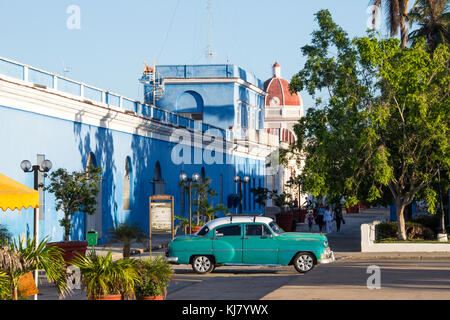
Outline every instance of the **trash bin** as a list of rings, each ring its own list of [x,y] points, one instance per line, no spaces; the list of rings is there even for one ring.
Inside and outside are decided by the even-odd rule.
[[[87,241],[89,246],[96,246],[98,242],[98,232],[94,230],[92,230],[87,232],[87,237],[86,235]]]

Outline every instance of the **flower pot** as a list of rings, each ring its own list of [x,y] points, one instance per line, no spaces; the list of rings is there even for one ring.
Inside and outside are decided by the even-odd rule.
[[[204,226],[194,226],[196,227],[192,227],[192,231],[191,234],[194,234],[201,230],[201,228]]]
[[[359,213],[359,206],[358,204],[356,205],[351,207],[347,207],[346,210],[346,212],[351,214],[354,213]]]
[[[164,300],[164,296],[137,296],[136,299],[139,300]]]
[[[293,220],[294,216],[292,212],[288,213],[282,213],[276,214],[276,222],[284,231],[289,232],[292,230]]]
[[[103,295],[91,297],[87,298],[90,300],[123,300],[123,298],[121,294],[117,294],[119,295]]]
[[[69,242],[63,242],[49,243],[49,245],[57,246],[63,250],[62,255],[63,258],[66,264],[66,265],[70,265],[72,260],[76,257],[76,253],[83,255],[85,255],[87,249],[88,243],[84,241],[71,241]]]

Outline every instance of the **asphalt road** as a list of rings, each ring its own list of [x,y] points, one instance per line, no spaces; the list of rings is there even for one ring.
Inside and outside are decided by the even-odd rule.
[[[194,274],[189,267],[177,267],[174,279],[168,289],[167,300],[316,300],[406,300],[433,300],[450,299],[450,261],[423,261],[417,262],[409,261],[338,261],[332,264],[319,266],[303,276],[290,267],[279,267],[275,268],[263,267],[229,267],[219,268],[209,275],[202,276]],[[379,267],[378,271],[368,273],[368,267],[375,265]],[[380,274],[379,289],[375,288],[377,284],[374,277],[375,273]],[[367,287],[368,281],[372,288]]]

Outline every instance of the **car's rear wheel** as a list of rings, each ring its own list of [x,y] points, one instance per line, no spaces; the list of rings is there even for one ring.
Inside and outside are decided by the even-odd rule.
[[[293,264],[296,270],[300,273],[306,273],[310,271],[314,268],[315,264],[315,260],[314,256],[310,253],[306,252],[301,252],[296,255],[294,259]]]
[[[192,267],[194,272],[198,274],[206,274],[212,272],[215,268],[215,266],[211,257],[207,256],[194,256],[192,260]]]

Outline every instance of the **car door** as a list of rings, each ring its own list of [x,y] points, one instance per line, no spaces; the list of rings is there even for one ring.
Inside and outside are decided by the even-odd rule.
[[[278,264],[278,247],[277,242],[274,238],[273,234],[265,224],[257,223],[253,223],[244,225],[243,250],[243,264],[262,264],[273,265]]]
[[[235,224],[233,225],[229,225],[218,227],[214,230],[213,247],[213,253],[215,257],[217,264],[242,264],[242,224]]]

